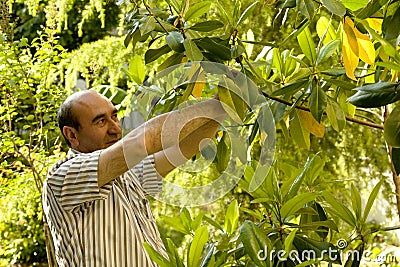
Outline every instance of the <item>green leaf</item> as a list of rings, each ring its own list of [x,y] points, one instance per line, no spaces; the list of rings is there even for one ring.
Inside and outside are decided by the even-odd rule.
[[[201,261],[201,257],[203,250],[204,246],[208,240],[208,231],[206,226],[200,226],[195,232],[193,240],[190,245],[188,257],[188,267],[198,267]]]
[[[313,18],[315,10],[314,2],[311,0],[296,0],[296,5],[300,12],[302,14],[309,19]]]
[[[400,175],[400,148],[392,147],[392,161],[397,175]]]
[[[221,43],[225,43],[225,41],[220,39],[219,40],[215,38],[212,39],[208,37],[207,37],[199,39],[193,41],[198,45],[198,47],[203,49],[222,59],[223,60],[227,60],[231,59],[231,52],[229,47],[229,44],[224,45]]]
[[[139,29],[142,36],[147,35],[145,34],[149,33],[155,29],[156,25],[156,21],[154,17],[152,16],[147,16],[149,17],[145,17],[143,21],[142,20],[140,26],[139,24]]]
[[[323,62],[332,56],[332,55],[337,49],[339,47],[340,41],[339,39],[335,39],[333,40],[332,40],[327,43],[321,49],[318,54],[317,62],[315,63],[319,64]]]
[[[229,78],[223,77],[223,81],[221,83],[218,87],[219,100],[224,104],[223,107],[228,114],[232,119],[238,123],[242,123],[245,116],[245,104],[242,99],[236,92],[240,93],[240,88],[238,88],[236,84]]]
[[[366,222],[367,219],[373,204],[379,192],[384,180],[380,180],[375,186],[372,191],[367,201],[367,204],[365,205],[363,217],[363,221]]]
[[[142,58],[142,56],[136,55],[135,55],[129,63],[129,73],[131,74],[131,78],[138,84],[142,84],[145,78],[145,67]]]
[[[191,61],[200,61],[203,59],[203,55],[201,51],[193,41],[189,39],[185,39],[183,43],[185,50],[186,54]]]
[[[210,21],[205,21],[198,23],[194,25],[189,28],[191,30],[202,32],[209,32],[220,28],[224,26],[225,25],[221,22],[216,20],[208,20]]]
[[[335,101],[328,97],[327,100],[327,106],[326,110],[327,116],[332,126],[335,131],[339,132],[344,129],[346,122],[346,118],[344,113],[339,104]]]
[[[168,46],[173,50],[177,52],[182,52],[184,51],[184,47],[183,45],[184,39],[183,35],[179,32],[173,31],[168,34],[165,39]]]
[[[217,170],[221,173],[223,173],[227,167],[230,157],[230,152],[228,147],[226,143],[226,138],[227,134],[224,130],[221,140],[218,142],[217,149],[216,164]]]
[[[312,83],[310,83],[311,89],[310,102],[309,104],[311,113],[316,120],[320,123],[324,111],[327,105],[327,97],[324,91],[314,79]]]
[[[320,39],[324,38],[322,39],[324,45],[325,45],[329,42],[334,41],[332,40],[338,39],[334,29],[332,25],[331,20],[325,17],[326,16],[322,16],[318,19],[316,27],[317,33]]]
[[[365,86],[354,88],[358,92],[349,98],[348,97],[348,102],[349,102],[356,106],[361,107],[367,108],[378,107],[386,105],[400,100],[400,95],[397,90],[398,84],[391,82],[380,82],[378,83],[370,84]]]
[[[346,13],[346,9],[344,5],[341,0],[322,0],[323,5],[331,12],[336,15],[340,17],[343,17]]]
[[[180,214],[179,216],[182,223],[182,224],[187,232],[189,234],[192,229],[191,228],[192,219],[189,210],[185,207],[183,207],[180,212]]]
[[[307,26],[297,37],[298,42],[302,51],[311,63],[314,63],[316,58],[316,51],[315,53],[316,48],[313,40],[312,37],[309,27]]]
[[[383,132],[386,142],[389,145],[393,147],[400,147],[400,107],[398,106],[392,110],[389,115],[384,124]]]
[[[311,192],[308,192],[301,194],[287,200],[282,207],[280,211],[281,215],[281,217],[285,219],[294,214],[307,203],[313,201],[319,194],[320,193]]]
[[[184,265],[182,261],[179,256],[179,254],[175,245],[170,238],[168,238],[166,239],[167,243],[166,250],[167,250],[168,256],[171,263],[170,264],[171,267],[184,267]]]
[[[234,234],[236,229],[239,217],[239,208],[237,200],[236,199],[230,203],[227,209],[224,220],[224,230],[230,235]]]
[[[285,182],[282,186],[281,190],[284,195],[284,199],[287,200],[291,199],[297,194],[304,179],[312,179],[317,176],[319,175],[319,174],[322,170],[325,164],[325,162],[317,155],[319,154],[316,154],[311,157],[308,157],[307,161],[302,171],[294,180],[289,183]],[[287,192],[286,194],[283,192]]]
[[[333,195],[326,191],[324,191],[323,195],[325,199],[331,207],[332,207],[331,212],[333,212],[341,219],[347,223],[351,226],[355,227],[356,225],[356,220],[354,216],[350,210],[345,206],[341,203],[337,201],[335,197]]]
[[[209,9],[210,9],[211,1],[200,1],[190,6],[188,10],[184,15],[184,17],[185,21],[189,21],[193,19],[195,19],[206,13],[208,13]]]
[[[361,196],[359,192],[353,183],[351,186],[351,197],[352,205],[355,215],[356,220],[359,220],[361,217],[361,208],[362,210]]]
[[[236,27],[242,23],[244,21],[245,21],[248,16],[250,16],[251,13],[255,7],[258,3],[257,1],[249,5],[241,15],[238,20],[236,24]]]
[[[263,232],[259,227],[250,221],[246,220],[240,227],[240,232],[239,236],[243,244],[244,248],[246,252],[249,256],[252,261],[258,266],[270,266],[270,261],[269,254],[272,248],[272,244],[268,237]],[[260,259],[260,255],[261,256],[265,257],[265,260]]]
[[[170,56],[161,64],[159,66],[157,70],[160,71],[161,71],[169,67],[180,64],[181,63],[184,56],[184,54],[182,53],[175,53]]]
[[[173,228],[173,229],[178,231],[184,234],[188,234],[191,232],[189,231],[188,231],[187,227],[184,226],[180,218],[181,217],[171,217],[163,216],[162,219],[165,223]]]
[[[292,117],[290,123],[290,128],[289,128],[291,136],[298,145],[303,148],[310,149],[310,133],[301,123],[297,110],[293,110]]]
[[[351,11],[355,11],[360,9],[366,7],[367,3],[368,5],[369,0],[342,0],[343,3],[345,7],[351,10]]]
[[[308,78],[306,78],[304,79],[296,80],[295,82],[287,84],[281,88],[272,92],[271,96],[281,96],[279,95],[291,96],[298,92],[298,91],[307,87],[309,82]]]
[[[284,249],[286,253],[285,255],[288,256],[291,251],[292,251],[292,247],[294,239],[296,235],[296,233],[298,229],[297,228],[293,230],[292,230],[286,238],[284,242]]]
[[[145,56],[145,63],[147,64],[157,59],[161,56],[171,51],[171,48],[167,45],[165,45],[157,49],[150,49],[146,51]]]
[[[390,1],[388,0],[371,0],[373,1],[361,0],[364,2],[368,2],[368,3],[362,10],[358,12],[357,17],[361,19],[365,19],[370,17],[376,13],[378,11],[385,5]],[[347,6],[347,2],[354,2],[351,0],[346,0],[346,4]]]
[[[149,255],[151,259],[161,267],[169,267],[171,266],[169,261],[166,259],[148,243],[144,242],[143,245],[146,251]]]
[[[293,243],[298,250],[300,255],[304,255],[303,252],[313,253],[307,255],[312,255],[311,259],[312,258],[317,259],[322,259],[328,262],[332,262],[337,264],[341,264],[341,254],[340,250],[336,248],[332,243],[326,242],[317,241],[310,238],[297,235],[294,239]]]

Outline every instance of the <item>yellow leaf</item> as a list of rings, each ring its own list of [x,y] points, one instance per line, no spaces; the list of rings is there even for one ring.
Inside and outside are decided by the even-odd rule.
[[[196,82],[193,88],[192,93],[193,96],[198,99],[199,98],[202,96],[202,92],[205,85],[205,75],[203,71],[201,71],[198,75],[198,79],[197,77],[198,82]]]
[[[368,36],[358,31],[358,29],[354,28],[354,32],[356,36],[358,44],[359,56],[360,59],[366,63],[372,65],[374,65],[375,61],[375,49],[373,44]]]
[[[315,119],[310,112],[299,110],[298,113],[299,118],[302,124],[309,132],[317,137],[321,138],[324,136],[325,128],[323,123],[318,123],[317,119],[316,121]]]
[[[347,76],[352,79],[355,80],[354,72],[358,65],[359,58],[358,55],[359,51],[358,50],[358,44],[356,36],[353,30],[354,29],[354,25],[350,18],[346,17],[343,26],[344,31],[342,35],[342,45],[343,61],[346,73]]]
[[[374,18],[367,18],[366,21],[368,22],[369,26],[380,34],[381,33],[382,25],[382,21],[383,21],[382,19]]]

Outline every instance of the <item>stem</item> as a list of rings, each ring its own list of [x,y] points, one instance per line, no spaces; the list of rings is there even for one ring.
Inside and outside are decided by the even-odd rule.
[[[382,124],[378,124],[362,120],[346,116],[346,120],[349,121],[375,128],[383,130],[384,126]],[[277,97],[271,96],[264,92],[260,92],[263,93],[261,94],[268,98],[284,104],[290,106],[294,105],[293,104],[292,102],[282,99],[281,99]],[[300,105],[299,105],[294,108],[310,112],[310,108]],[[326,114],[325,111],[324,114]]]

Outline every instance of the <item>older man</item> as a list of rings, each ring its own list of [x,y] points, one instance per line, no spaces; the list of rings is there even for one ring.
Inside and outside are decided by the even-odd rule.
[[[178,165],[183,163],[198,152],[200,142],[204,139],[213,137],[219,125],[218,120],[226,114],[218,100],[210,99],[177,111],[173,111],[154,118],[132,131],[123,138],[121,128],[116,109],[108,99],[93,90],[85,90],[69,96],[59,109],[58,116],[59,127],[70,149],[68,157],[52,166],[44,185],[43,196],[44,211],[52,234],[57,262],[61,266],[156,266],[144,249],[143,245],[145,241],[161,253],[166,254],[145,194],[155,194],[161,190],[162,178]]]

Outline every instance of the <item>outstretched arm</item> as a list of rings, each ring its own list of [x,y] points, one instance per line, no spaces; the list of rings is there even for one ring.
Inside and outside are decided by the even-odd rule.
[[[98,185],[100,187],[114,179],[136,165],[147,156],[171,148],[168,153],[172,153],[174,149],[172,147],[181,143],[181,148],[188,151],[183,154],[196,154],[198,150],[198,145],[201,140],[196,145],[187,138],[195,132],[203,127],[206,129],[213,124],[206,126],[209,122],[214,120],[225,114],[220,102],[214,99],[210,99],[185,108],[160,115],[150,120],[132,131],[117,143],[109,147],[102,151],[99,158],[98,177]],[[166,155],[164,161],[160,153],[157,157],[159,173],[166,174],[171,170],[171,166],[167,168]],[[195,146],[195,149],[188,147]]]
[[[220,124],[214,120],[209,120],[208,122],[201,126],[196,130],[191,133],[180,142],[180,143],[170,147],[155,154],[155,167],[158,173],[162,176],[166,175],[175,168],[180,165],[184,163],[189,159],[198,153],[201,149],[205,147],[215,135]]]

